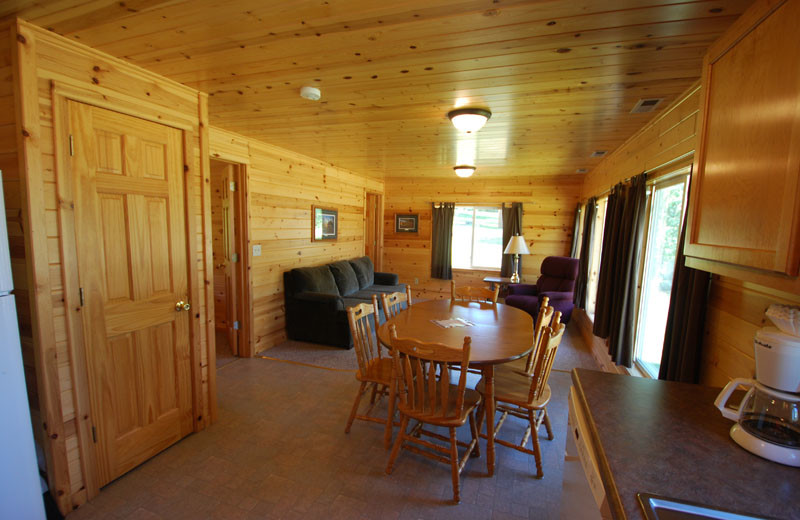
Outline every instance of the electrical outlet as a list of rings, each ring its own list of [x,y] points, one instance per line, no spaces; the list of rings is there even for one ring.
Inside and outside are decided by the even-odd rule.
[[[418,285],[419,284],[419,280],[416,276],[414,279],[414,285]]]
[[[254,257],[261,256],[261,245],[253,245],[253,255]]]

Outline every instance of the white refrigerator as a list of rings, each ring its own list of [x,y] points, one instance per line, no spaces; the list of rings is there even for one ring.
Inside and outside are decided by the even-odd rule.
[[[0,495],[0,519],[45,519],[42,491],[37,464],[24,375],[18,325],[13,290],[5,208],[2,187],[2,172],[0,172],[0,419]]]

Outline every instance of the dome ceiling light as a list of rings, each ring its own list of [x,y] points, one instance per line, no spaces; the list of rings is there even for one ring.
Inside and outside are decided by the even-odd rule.
[[[467,133],[476,132],[481,129],[492,115],[489,110],[473,108],[463,108],[450,111],[447,115],[451,122],[458,130]]]
[[[474,166],[464,165],[454,166],[453,168],[457,176],[464,178],[470,177],[474,172],[477,168]]]

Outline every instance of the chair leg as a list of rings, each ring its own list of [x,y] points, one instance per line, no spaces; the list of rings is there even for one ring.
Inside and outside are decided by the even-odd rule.
[[[548,440],[552,440],[554,439],[554,435],[552,431],[551,424],[547,412],[546,407],[543,411],[544,416],[543,420],[548,434]]]
[[[345,433],[349,433],[352,424],[358,409],[360,402],[362,396],[366,388],[367,382],[361,382],[360,388],[358,392],[354,403],[346,426]]]
[[[485,408],[483,399],[479,404],[476,413],[476,425],[478,433],[480,434],[481,429],[485,414]]]
[[[371,395],[370,400],[370,404],[374,406],[376,398],[378,388],[378,384],[377,383],[373,383]]]
[[[390,385],[389,392],[389,396],[387,421],[385,426],[384,441],[384,447],[388,450],[391,445],[391,441],[393,424],[393,420],[395,413],[396,387],[396,383],[393,381]]]
[[[404,442],[406,428],[408,424],[409,420],[408,416],[403,415],[399,431],[392,449],[389,460],[387,464],[386,471],[387,475],[392,473],[394,463],[398,455],[403,442]]]
[[[473,410],[469,415],[469,423],[473,441],[476,440],[474,448],[471,455],[475,457],[480,457],[479,440],[479,431],[475,417],[475,411]]]
[[[536,426],[536,419],[534,410],[530,410],[528,413],[531,426],[531,437],[537,471],[535,478],[539,479],[542,478],[543,474],[541,458],[541,453],[538,436],[538,430]]]
[[[456,431],[456,427],[449,427],[450,435],[450,456],[453,492],[453,499],[456,504],[460,502],[459,479],[459,465],[457,444]]]

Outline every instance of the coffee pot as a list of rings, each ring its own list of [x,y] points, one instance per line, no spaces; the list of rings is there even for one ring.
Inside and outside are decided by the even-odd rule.
[[[729,382],[715,400],[715,404],[726,418],[736,421],[729,432],[733,440],[743,448],[766,459],[800,468],[800,336],[796,335],[800,321],[800,312],[795,312],[796,308],[772,304],[766,314],[780,328],[766,327],[757,331],[754,343],[756,366],[756,379],[737,378]],[[747,392],[738,407],[727,407],[728,401],[736,389],[741,387],[746,388]]]

